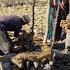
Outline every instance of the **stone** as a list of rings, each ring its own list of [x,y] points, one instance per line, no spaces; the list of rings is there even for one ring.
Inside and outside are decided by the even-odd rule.
[[[47,70],[51,70],[51,66],[49,64],[45,64],[44,68],[42,69]]]

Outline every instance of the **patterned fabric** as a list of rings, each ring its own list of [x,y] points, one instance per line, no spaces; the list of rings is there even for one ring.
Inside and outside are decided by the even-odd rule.
[[[51,41],[52,41],[55,33],[54,32],[54,21],[55,17],[54,17],[56,14],[55,13],[56,11],[55,10],[58,4],[58,7],[60,4],[60,9],[63,9],[64,7],[64,5],[63,0],[51,0],[49,13],[49,19],[47,20],[49,20],[48,24],[49,22],[48,27],[48,32],[47,39]],[[61,13],[57,13],[59,14],[58,17],[58,21],[60,22],[63,14],[65,13],[62,11],[59,12]],[[55,8],[55,6],[56,6],[56,7]],[[57,16],[56,16],[56,17],[57,17]]]
[[[49,13],[49,17],[48,20],[49,20],[48,24],[49,22],[48,27],[49,27],[48,30],[48,34],[47,39],[52,40],[53,32],[54,20],[54,13],[55,11],[53,5],[52,7],[52,3],[51,2]]]

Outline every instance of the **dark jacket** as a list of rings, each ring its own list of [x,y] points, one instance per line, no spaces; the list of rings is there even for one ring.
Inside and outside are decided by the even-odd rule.
[[[1,16],[0,19],[0,29],[2,29],[6,31],[15,31],[14,34],[15,36],[18,35],[21,30],[22,26],[22,24],[21,20],[18,16],[14,16],[13,15],[9,16]]]

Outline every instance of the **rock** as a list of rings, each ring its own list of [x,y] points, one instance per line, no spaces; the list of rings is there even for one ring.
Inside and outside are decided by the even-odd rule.
[[[45,64],[44,68],[42,69],[47,70],[51,70],[51,66],[49,64]]]
[[[49,64],[51,67],[53,65],[53,61],[50,61]]]
[[[32,63],[34,64],[35,68],[37,68],[39,63],[37,62]]]

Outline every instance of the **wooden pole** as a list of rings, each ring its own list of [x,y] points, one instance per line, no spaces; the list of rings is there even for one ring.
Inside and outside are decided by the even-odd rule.
[[[32,32],[32,42],[33,40],[33,35],[34,31],[33,33],[34,25],[34,17],[35,11],[34,13],[35,5],[35,0],[34,0],[32,8],[32,13],[33,11],[32,16],[32,28],[31,26]]]
[[[45,20],[46,25],[44,38],[43,40],[43,44],[46,44],[47,37],[48,31],[48,19],[50,6],[50,0],[48,0],[47,3],[46,14],[45,18],[46,22]]]

